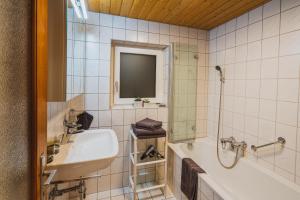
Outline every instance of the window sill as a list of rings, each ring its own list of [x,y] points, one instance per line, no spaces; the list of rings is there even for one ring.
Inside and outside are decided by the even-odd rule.
[[[144,109],[151,108],[149,109],[154,108],[159,108],[160,106],[161,105],[166,105],[164,104],[149,103],[145,103],[144,106],[145,107],[139,106],[137,106],[133,104],[116,104],[112,105],[112,110],[127,109],[142,109],[146,108]],[[167,106],[163,106],[165,107]]]

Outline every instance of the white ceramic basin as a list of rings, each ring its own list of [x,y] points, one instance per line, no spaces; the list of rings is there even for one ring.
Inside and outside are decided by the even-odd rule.
[[[54,156],[54,160],[49,164],[47,165],[47,169],[57,169],[57,172],[54,178],[56,180],[61,180],[77,178],[84,176],[101,169],[108,167],[115,157],[117,156],[119,148],[117,137],[114,131],[110,129],[97,129],[93,130],[88,130],[71,136],[69,143],[60,146],[60,152]]]

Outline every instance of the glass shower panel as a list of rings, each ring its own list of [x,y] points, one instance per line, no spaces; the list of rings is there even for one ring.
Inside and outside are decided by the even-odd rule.
[[[170,116],[170,140],[173,142],[194,139],[196,134],[196,115],[197,83],[197,65],[198,61],[197,52],[197,45],[195,44],[191,45],[175,43],[172,46],[172,59],[171,81]]]

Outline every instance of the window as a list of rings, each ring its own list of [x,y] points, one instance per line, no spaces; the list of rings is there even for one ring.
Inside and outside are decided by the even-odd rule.
[[[137,48],[121,47],[115,47],[115,67],[114,100],[115,104],[129,104],[133,103],[135,98],[145,98],[149,99],[153,103],[161,103],[162,99],[163,91],[163,52],[159,50]]]

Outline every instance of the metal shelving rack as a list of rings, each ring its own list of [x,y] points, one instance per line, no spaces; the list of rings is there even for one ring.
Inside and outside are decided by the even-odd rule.
[[[134,200],[138,199],[138,193],[162,188],[164,194],[166,197],[167,177],[167,137],[164,137],[164,158],[147,158],[143,160],[140,159],[140,155],[141,156],[143,152],[138,152],[138,142],[146,139],[138,139],[131,129],[130,132],[129,159],[129,184],[132,190],[133,194],[133,198]],[[157,180],[156,179],[157,177],[155,176],[155,181],[150,181],[148,182],[146,181],[142,183],[138,183],[139,169],[138,170],[139,167],[143,169],[143,168],[147,166],[152,166],[150,165],[155,165],[155,174],[157,170],[157,165],[163,165],[164,169],[164,174],[163,179]],[[162,137],[158,138],[153,138],[151,139],[155,139],[156,145],[157,147],[157,139],[161,139]]]

